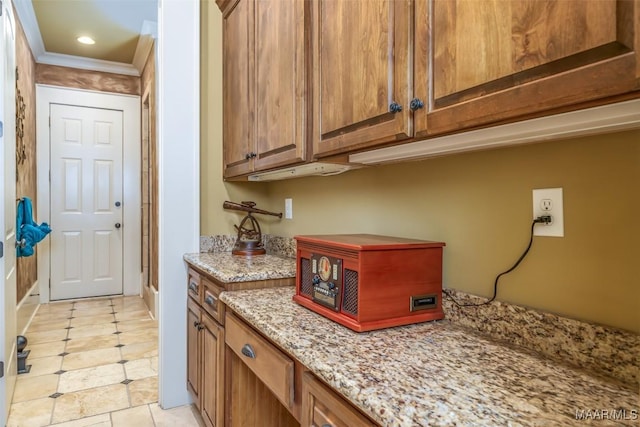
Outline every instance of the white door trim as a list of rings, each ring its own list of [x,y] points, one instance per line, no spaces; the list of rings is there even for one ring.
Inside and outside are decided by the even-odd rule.
[[[49,105],[53,103],[119,110],[123,111],[123,241],[123,295],[141,295],[141,191],[140,187],[141,169],[140,96],[114,94],[94,91],[66,88],[36,84],[36,118],[37,178],[37,223],[48,222],[53,229],[56,225],[50,223],[49,165],[50,161],[49,132]],[[36,246],[38,254],[38,279],[40,286],[40,303],[47,303],[50,299],[49,281],[50,277],[50,240],[46,238]]]

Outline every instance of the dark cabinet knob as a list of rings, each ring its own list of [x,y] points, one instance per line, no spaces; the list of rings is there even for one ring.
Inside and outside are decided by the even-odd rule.
[[[120,229],[121,228],[121,224],[120,223],[116,223],[115,226],[116,229]]]
[[[245,159],[247,160],[257,157],[257,154],[253,152],[252,152],[245,154]]]
[[[410,103],[410,109],[413,111],[415,111],[424,107],[424,103],[419,99],[418,98],[414,98]]]
[[[389,111],[392,113],[397,113],[402,111],[402,106],[399,104],[395,102],[392,102],[389,107]]]
[[[241,350],[242,354],[249,358],[253,358],[252,359],[256,357],[255,351],[254,350],[250,344],[245,344],[242,348]]]
[[[199,331],[205,328],[202,324],[200,324],[197,326],[197,330]]]
[[[193,325],[196,329],[197,327],[198,329],[199,323],[198,321],[194,321]]]

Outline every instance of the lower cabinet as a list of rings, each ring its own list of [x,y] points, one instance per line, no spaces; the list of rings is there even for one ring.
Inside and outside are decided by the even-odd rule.
[[[226,331],[226,374],[227,426],[246,427],[250,426],[271,427],[297,427],[301,425],[293,414],[295,410],[295,364],[293,360],[258,334],[241,320],[227,312],[225,321]]]
[[[302,415],[301,426],[326,427],[353,427],[376,426],[376,424],[372,422],[358,411],[340,396],[318,380],[311,373],[307,372],[303,374],[302,387]]]
[[[214,320],[193,300],[189,298],[187,306],[188,310],[187,339],[188,354],[187,369],[187,386],[192,398],[206,425],[210,427],[224,426],[224,328]]]

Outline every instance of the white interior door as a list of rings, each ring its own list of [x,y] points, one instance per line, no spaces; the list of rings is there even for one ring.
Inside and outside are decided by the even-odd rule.
[[[0,425],[5,426],[17,375],[15,362],[16,314],[16,263],[15,240],[16,208],[15,143],[15,40],[13,15],[11,2],[5,0],[0,3],[2,14],[0,18],[0,122],[2,122],[0,160],[1,176],[3,181],[0,196],[4,206],[0,211],[0,227],[3,246],[3,256],[0,260],[0,275],[4,284],[0,292],[0,319],[4,320],[0,332],[0,360],[4,365],[0,382]]]
[[[50,163],[51,272],[51,300],[123,294],[123,252],[122,219],[123,171],[122,167],[123,145],[123,111],[116,110],[57,104],[50,104]]]

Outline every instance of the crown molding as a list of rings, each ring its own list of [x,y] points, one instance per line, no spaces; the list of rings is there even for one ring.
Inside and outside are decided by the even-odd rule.
[[[101,60],[77,56],[45,52],[45,53],[35,58],[37,63],[68,67],[102,72],[127,75],[135,76],[139,76],[140,72],[133,65],[124,63]]]
[[[155,22],[144,20],[138,41],[132,64],[138,71],[141,75],[153,45],[154,42],[157,37],[157,23]]]
[[[42,54],[46,53],[44,45],[31,0],[14,0],[14,5],[20,22],[23,28],[34,58],[38,58]]]

